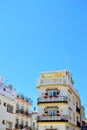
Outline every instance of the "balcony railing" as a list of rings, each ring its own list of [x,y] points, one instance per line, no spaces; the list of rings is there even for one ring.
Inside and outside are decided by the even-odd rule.
[[[21,111],[22,110],[18,109],[17,108],[16,113],[21,113]]]
[[[25,115],[29,117],[31,116],[31,113],[27,112],[29,111],[25,111],[22,109],[18,109],[17,108],[16,113]]]
[[[25,114],[25,111],[22,109],[20,110],[21,114]]]
[[[13,130],[10,128],[6,128],[6,130]]]
[[[15,124],[15,128],[17,129],[20,128],[19,124]]]
[[[32,100],[31,99],[27,97],[22,94],[18,94],[17,93],[16,98],[23,100],[28,103],[32,104]]]
[[[26,127],[27,129],[28,127],[28,125],[19,124],[15,124],[15,128],[17,129],[21,129]]]
[[[56,116],[42,115],[37,117],[37,122],[46,122],[44,121],[49,122],[55,122],[53,121],[60,122],[68,122],[68,115],[64,115]]]
[[[25,111],[25,115],[29,115],[29,112],[27,111]]]
[[[19,126],[20,129],[23,129],[24,127],[23,123],[22,125],[21,123]]]
[[[76,111],[80,113],[80,109],[77,105],[76,107]]]
[[[64,96],[46,96],[38,98],[38,105],[39,103],[43,103],[56,102],[54,103],[58,102],[56,103],[61,102],[67,103],[68,101],[68,97]]]
[[[60,78],[41,78],[39,81],[38,79],[37,86],[44,85],[57,84],[65,85],[69,85],[78,96],[79,96],[78,90],[77,92],[73,86],[72,82],[66,79]]]

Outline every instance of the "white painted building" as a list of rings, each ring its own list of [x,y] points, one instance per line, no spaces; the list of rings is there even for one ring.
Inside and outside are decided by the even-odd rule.
[[[33,111],[32,113],[31,126],[32,130],[38,130],[37,127],[37,120],[38,112],[37,111]]]
[[[73,86],[74,83],[71,75],[69,71],[63,70],[65,71],[60,71],[50,72],[42,73],[40,78],[37,84],[38,92],[39,92],[38,101],[38,112],[39,114],[37,120],[38,130],[80,130],[81,117],[80,112],[81,105],[80,101],[80,97],[78,93]]]
[[[23,128],[28,127],[26,128],[31,128],[32,122],[31,123],[32,119],[32,113],[30,112],[30,108],[32,104],[32,100],[31,99],[27,97],[22,94],[16,94],[16,92],[13,88],[12,85],[5,85],[2,78],[0,78],[0,130],[21,130]]]
[[[12,130],[14,127],[15,117],[15,113],[14,115],[15,111],[15,99],[16,91],[12,89],[12,85],[10,85],[6,86],[3,82],[2,78],[0,78],[0,130]]]

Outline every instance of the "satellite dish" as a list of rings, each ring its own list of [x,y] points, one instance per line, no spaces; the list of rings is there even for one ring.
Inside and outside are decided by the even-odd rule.
[[[8,87],[11,91],[13,88],[14,87],[10,84],[9,83]]]

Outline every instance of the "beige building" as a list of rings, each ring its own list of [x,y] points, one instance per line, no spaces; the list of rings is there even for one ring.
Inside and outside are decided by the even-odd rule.
[[[73,86],[74,83],[71,75],[69,71],[64,70],[64,71],[46,72],[41,74],[41,76],[39,80],[38,79],[37,88],[39,93],[38,98],[38,112],[39,114],[37,120],[38,130],[80,130],[81,117],[80,110],[81,106],[80,97],[78,93]]]
[[[83,120],[84,122],[85,120],[85,110],[84,106],[81,105],[81,125]]]
[[[30,106],[31,108],[32,103],[30,98],[26,97],[22,94],[17,94],[16,97],[15,101],[16,101],[15,116],[15,130],[19,130],[25,127],[30,128],[31,126],[31,119],[32,115],[30,111]]]

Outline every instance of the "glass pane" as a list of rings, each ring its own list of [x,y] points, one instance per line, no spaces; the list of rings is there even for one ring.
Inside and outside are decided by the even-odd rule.
[[[53,94],[53,96],[56,96],[56,91],[54,91]]]

